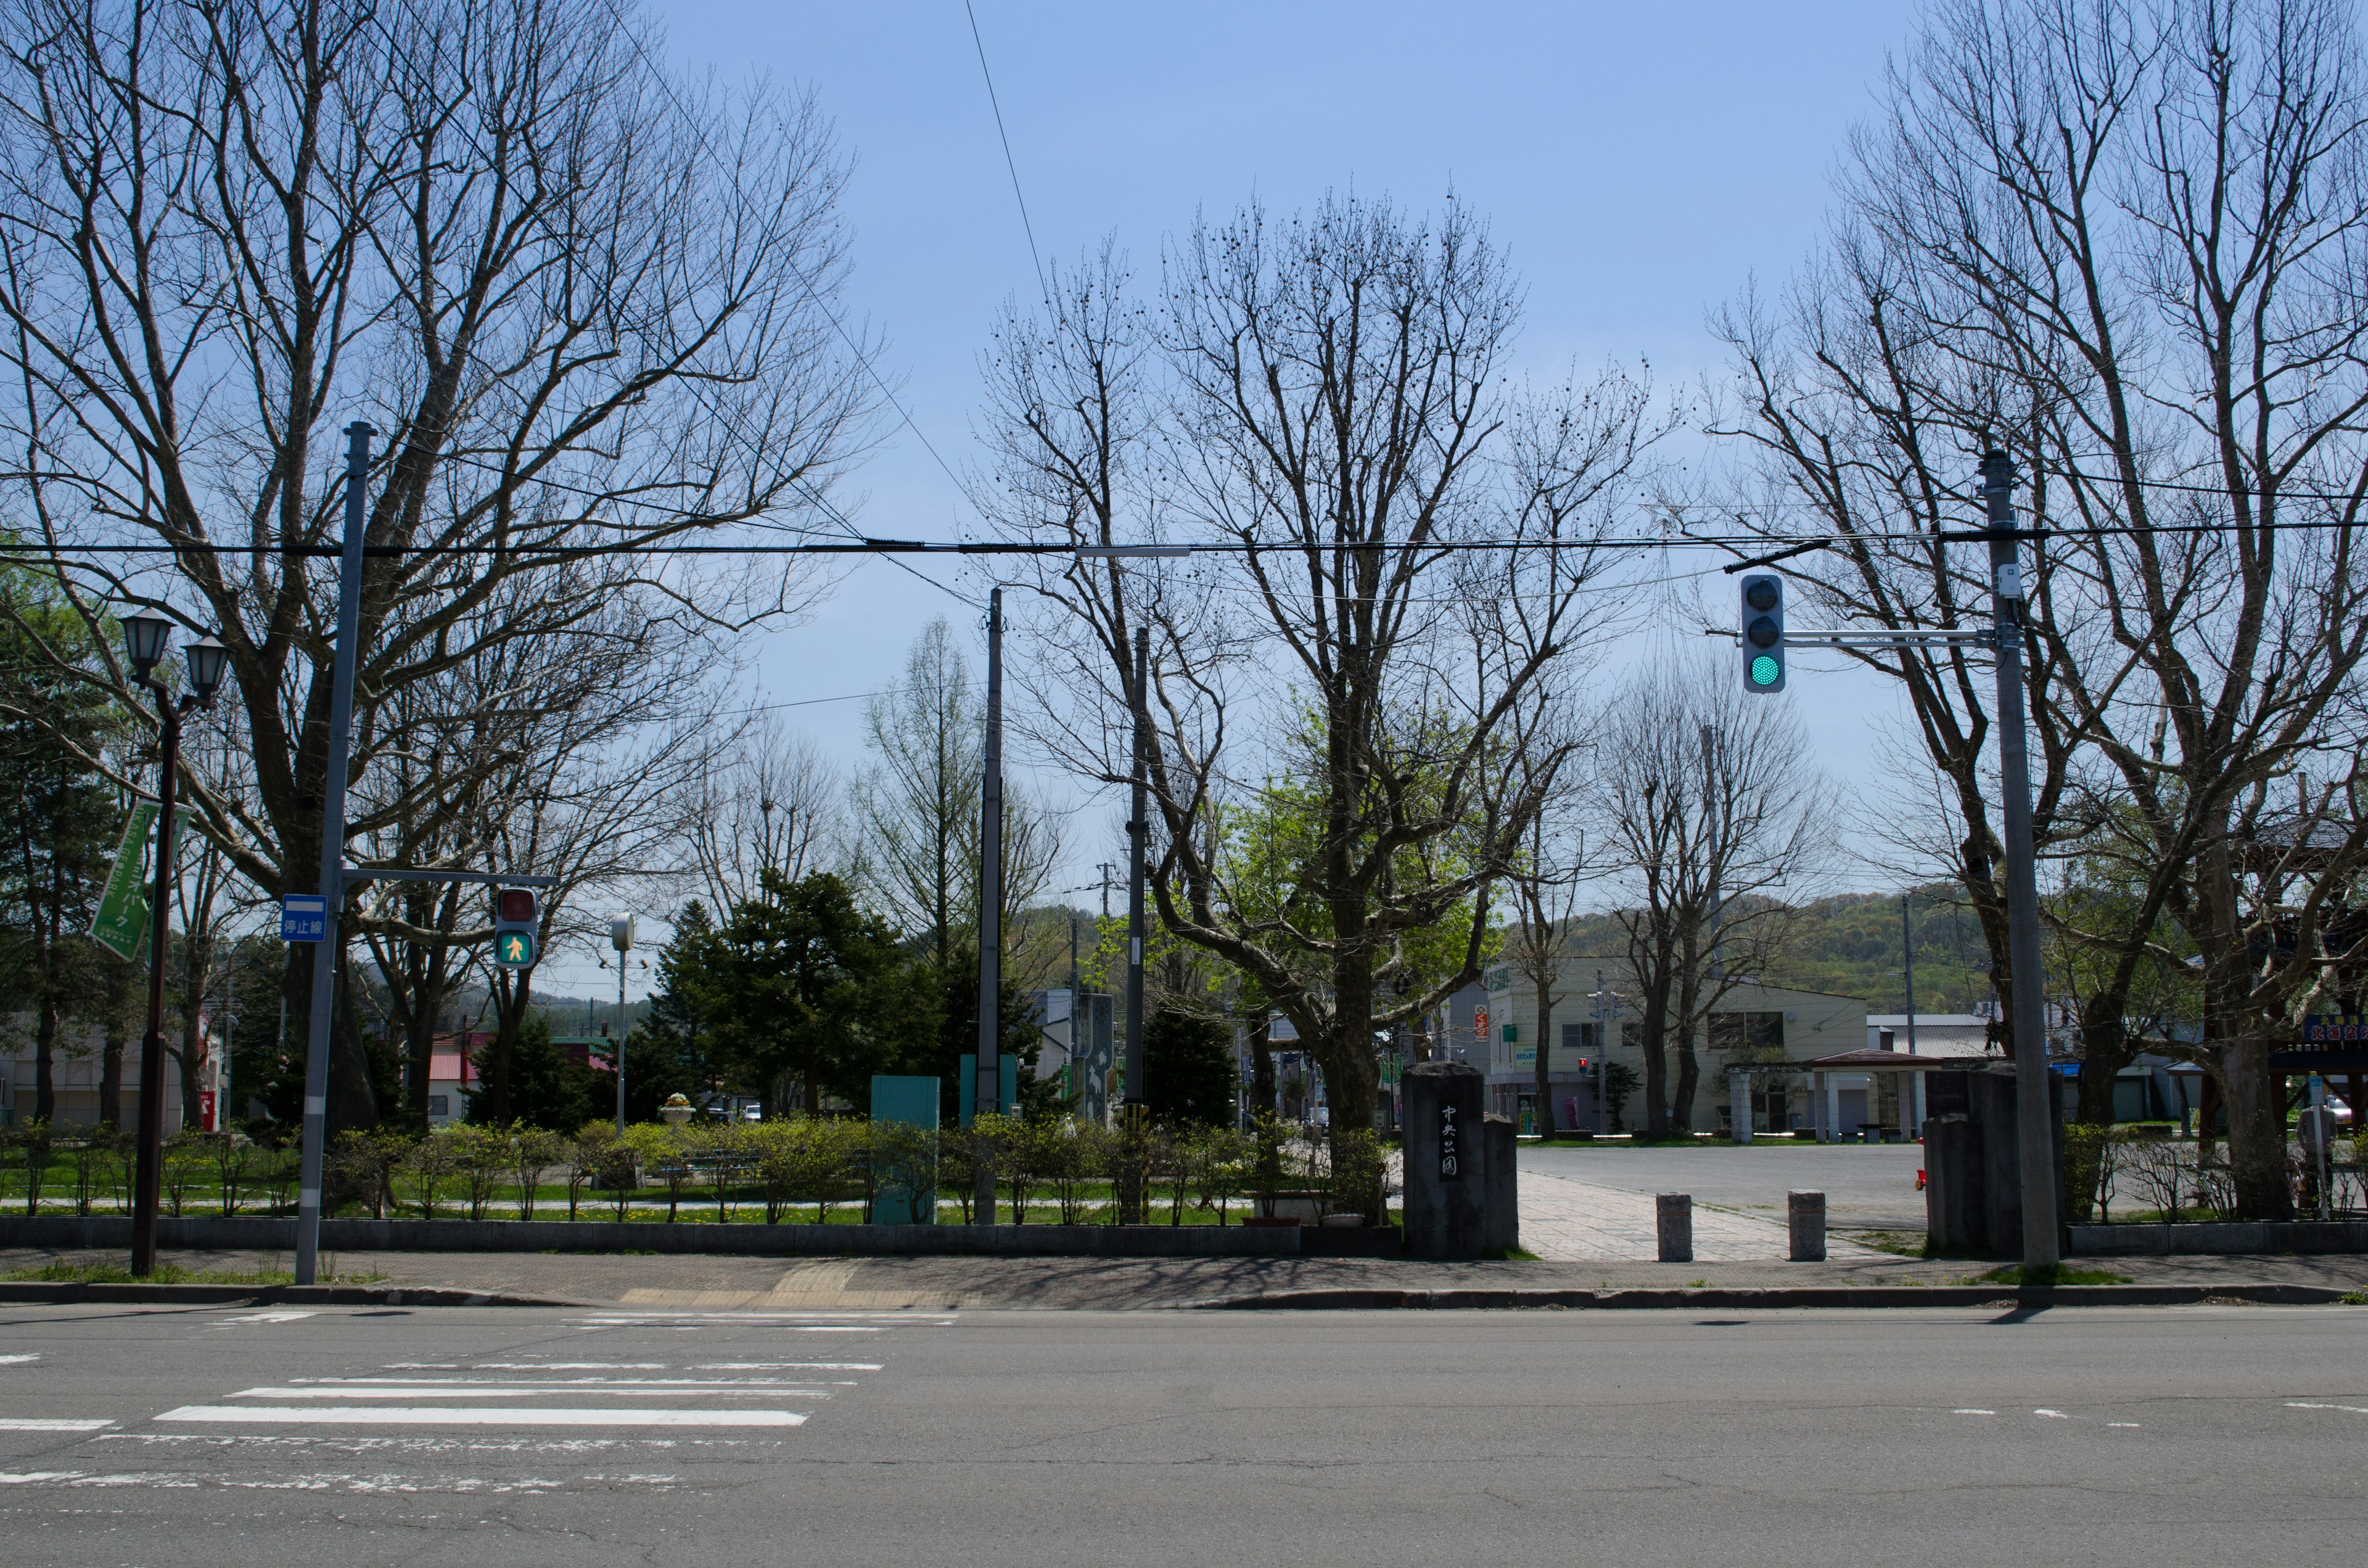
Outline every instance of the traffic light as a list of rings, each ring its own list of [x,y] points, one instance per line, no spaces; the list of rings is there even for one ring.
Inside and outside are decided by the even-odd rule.
[[[503,888],[495,890],[495,958],[499,966],[517,969],[529,968],[536,962],[539,916],[537,895],[532,889]]]
[[[1784,623],[1782,579],[1773,574],[1761,574],[1744,576],[1741,582],[1741,608],[1740,622],[1745,691],[1763,695],[1782,691],[1785,683]]]

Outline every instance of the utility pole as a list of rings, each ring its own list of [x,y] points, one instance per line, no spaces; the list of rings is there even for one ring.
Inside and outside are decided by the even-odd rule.
[[[345,804],[362,581],[362,552],[366,525],[365,487],[373,426],[359,420],[346,428],[348,443],[339,583],[339,610],[332,675],[333,687],[323,795],[322,842],[318,890],[324,903],[325,924],[321,939],[313,946],[311,1012],[302,1123],[302,1148],[294,1279],[299,1286],[315,1283],[322,1199],[327,1082],[335,988],[343,940],[340,925],[344,881]]]
[[[1903,932],[1903,972],[1905,981],[1907,1007],[1907,1034],[1908,1053],[1915,1054],[1917,1043],[1916,1005],[1913,975],[1912,937],[1912,922],[1910,915],[1910,892],[1904,891],[1901,896]]]
[[[979,988],[976,1079],[973,1103],[977,1116],[1000,1110],[999,1017],[1002,869],[1002,787],[1000,759],[1002,731],[1002,588],[991,590],[988,615],[988,676],[982,795]],[[992,1160],[977,1160],[975,1199],[977,1223],[990,1227],[996,1222],[996,1180]]]
[[[1128,833],[1130,849],[1128,920],[1129,942],[1126,1012],[1127,1040],[1124,1062],[1124,1115],[1139,1118],[1144,1105],[1144,950],[1145,937],[1145,864],[1148,839],[1146,778],[1148,745],[1147,629],[1136,630],[1133,694],[1135,705],[1130,815]]]
[[[2059,1262],[2050,1073],[2048,1061],[2027,745],[2021,619],[2024,594],[2011,491],[2014,469],[2007,452],[1994,448],[1985,452],[1981,464],[1994,589],[1998,727],[2008,887],[2012,1037],[2015,1043],[2018,1121],[2024,1267],[2052,1268]]]
[[[612,916],[610,924],[610,940],[617,956],[619,995],[613,1050],[613,1062],[616,1078],[616,1120],[618,1135],[622,1138],[627,1128],[625,1043],[627,1035],[625,1020],[628,962],[635,934],[634,919],[630,914]]]

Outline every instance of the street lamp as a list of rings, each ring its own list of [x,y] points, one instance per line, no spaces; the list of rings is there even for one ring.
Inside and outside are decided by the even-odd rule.
[[[148,1018],[142,1056],[131,1272],[138,1278],[153,1275],[155,1259],[155,1228],[159,1205],[164,1057],[163,1013],[169,908],[173,886],[178,755],[182,714],[211,704],[226,668],[228,650],[210,634],[186,648],[192,690],[176,699],[154,676],[169,647],[173,623],[163,616],[143,610],[122,619],[126,653],[134,667],[136,683],[155,694],[162,726],[154,891],[151,918],[151,965]]]

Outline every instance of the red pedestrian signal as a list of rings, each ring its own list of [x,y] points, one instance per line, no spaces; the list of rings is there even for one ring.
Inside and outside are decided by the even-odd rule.
[[[528,889],[502,889],[497,892],[496,917],[499,924],[533,924],[537,917],[537,903],[535,892]]]

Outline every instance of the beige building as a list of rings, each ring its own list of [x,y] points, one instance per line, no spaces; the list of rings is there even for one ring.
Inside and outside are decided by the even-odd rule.
[[[95,1126],[99,1120],[104,1040],[99,1029],[68,1024],[63,1026],[51,1060],[56,1123],[63,1125]],[[30,1015],[20,1014],[0,1024],[0,1126],[30,1120],[37,1102],[37,1062]],[[120,1098],[121,1126],[137,1126],[142,1042],[135,1037],[124,1046]],[[182,1119],[181,1074],[177,1059],[168,1052],[164,1062],[163,1134],[169,1137],[180,1131]],[[222,1053],[207,1037],[199,1083],[201,1093],[211,1091]]]
[[[1607,1061],[1626,1065],[1641,1084],[1645,1075],[1637,986],[1625,957],[1578,957],[1564,960],[1548,1021],[1552,1040],[1540,1040],[1535,987],[1507,965],[1495,966],[1483,979],[1488,992],[1487,1057],[1485,1066],[1490,1111],[1515,1118],[1525,1133],[1540,1127],[1535,1091],[1537,1050],[1548,1050],[1549,1111],[1558,1131],[1632,1129],[1643,1120],[1641,1096],[1630,1097],[1616,1115],[1598,1101],[1599,1068]],[[1760,1064],[1750,1079],[1753,1130],[1779,1133],[1816,1125],[1806,1072],[1769,1071],[1768,1064],[1805,1062],[1861,1048],[1867,1038],[1867,1008],[1860,998],[1744,982],[1735,983],[1713,1004],[1708,1041],[1697,1041],[1702,1077],[1694,1106],[1694,1131],[1731,1131],[1729,1064]],[[1599,1018],[1599,985],[1611,1018]]]

